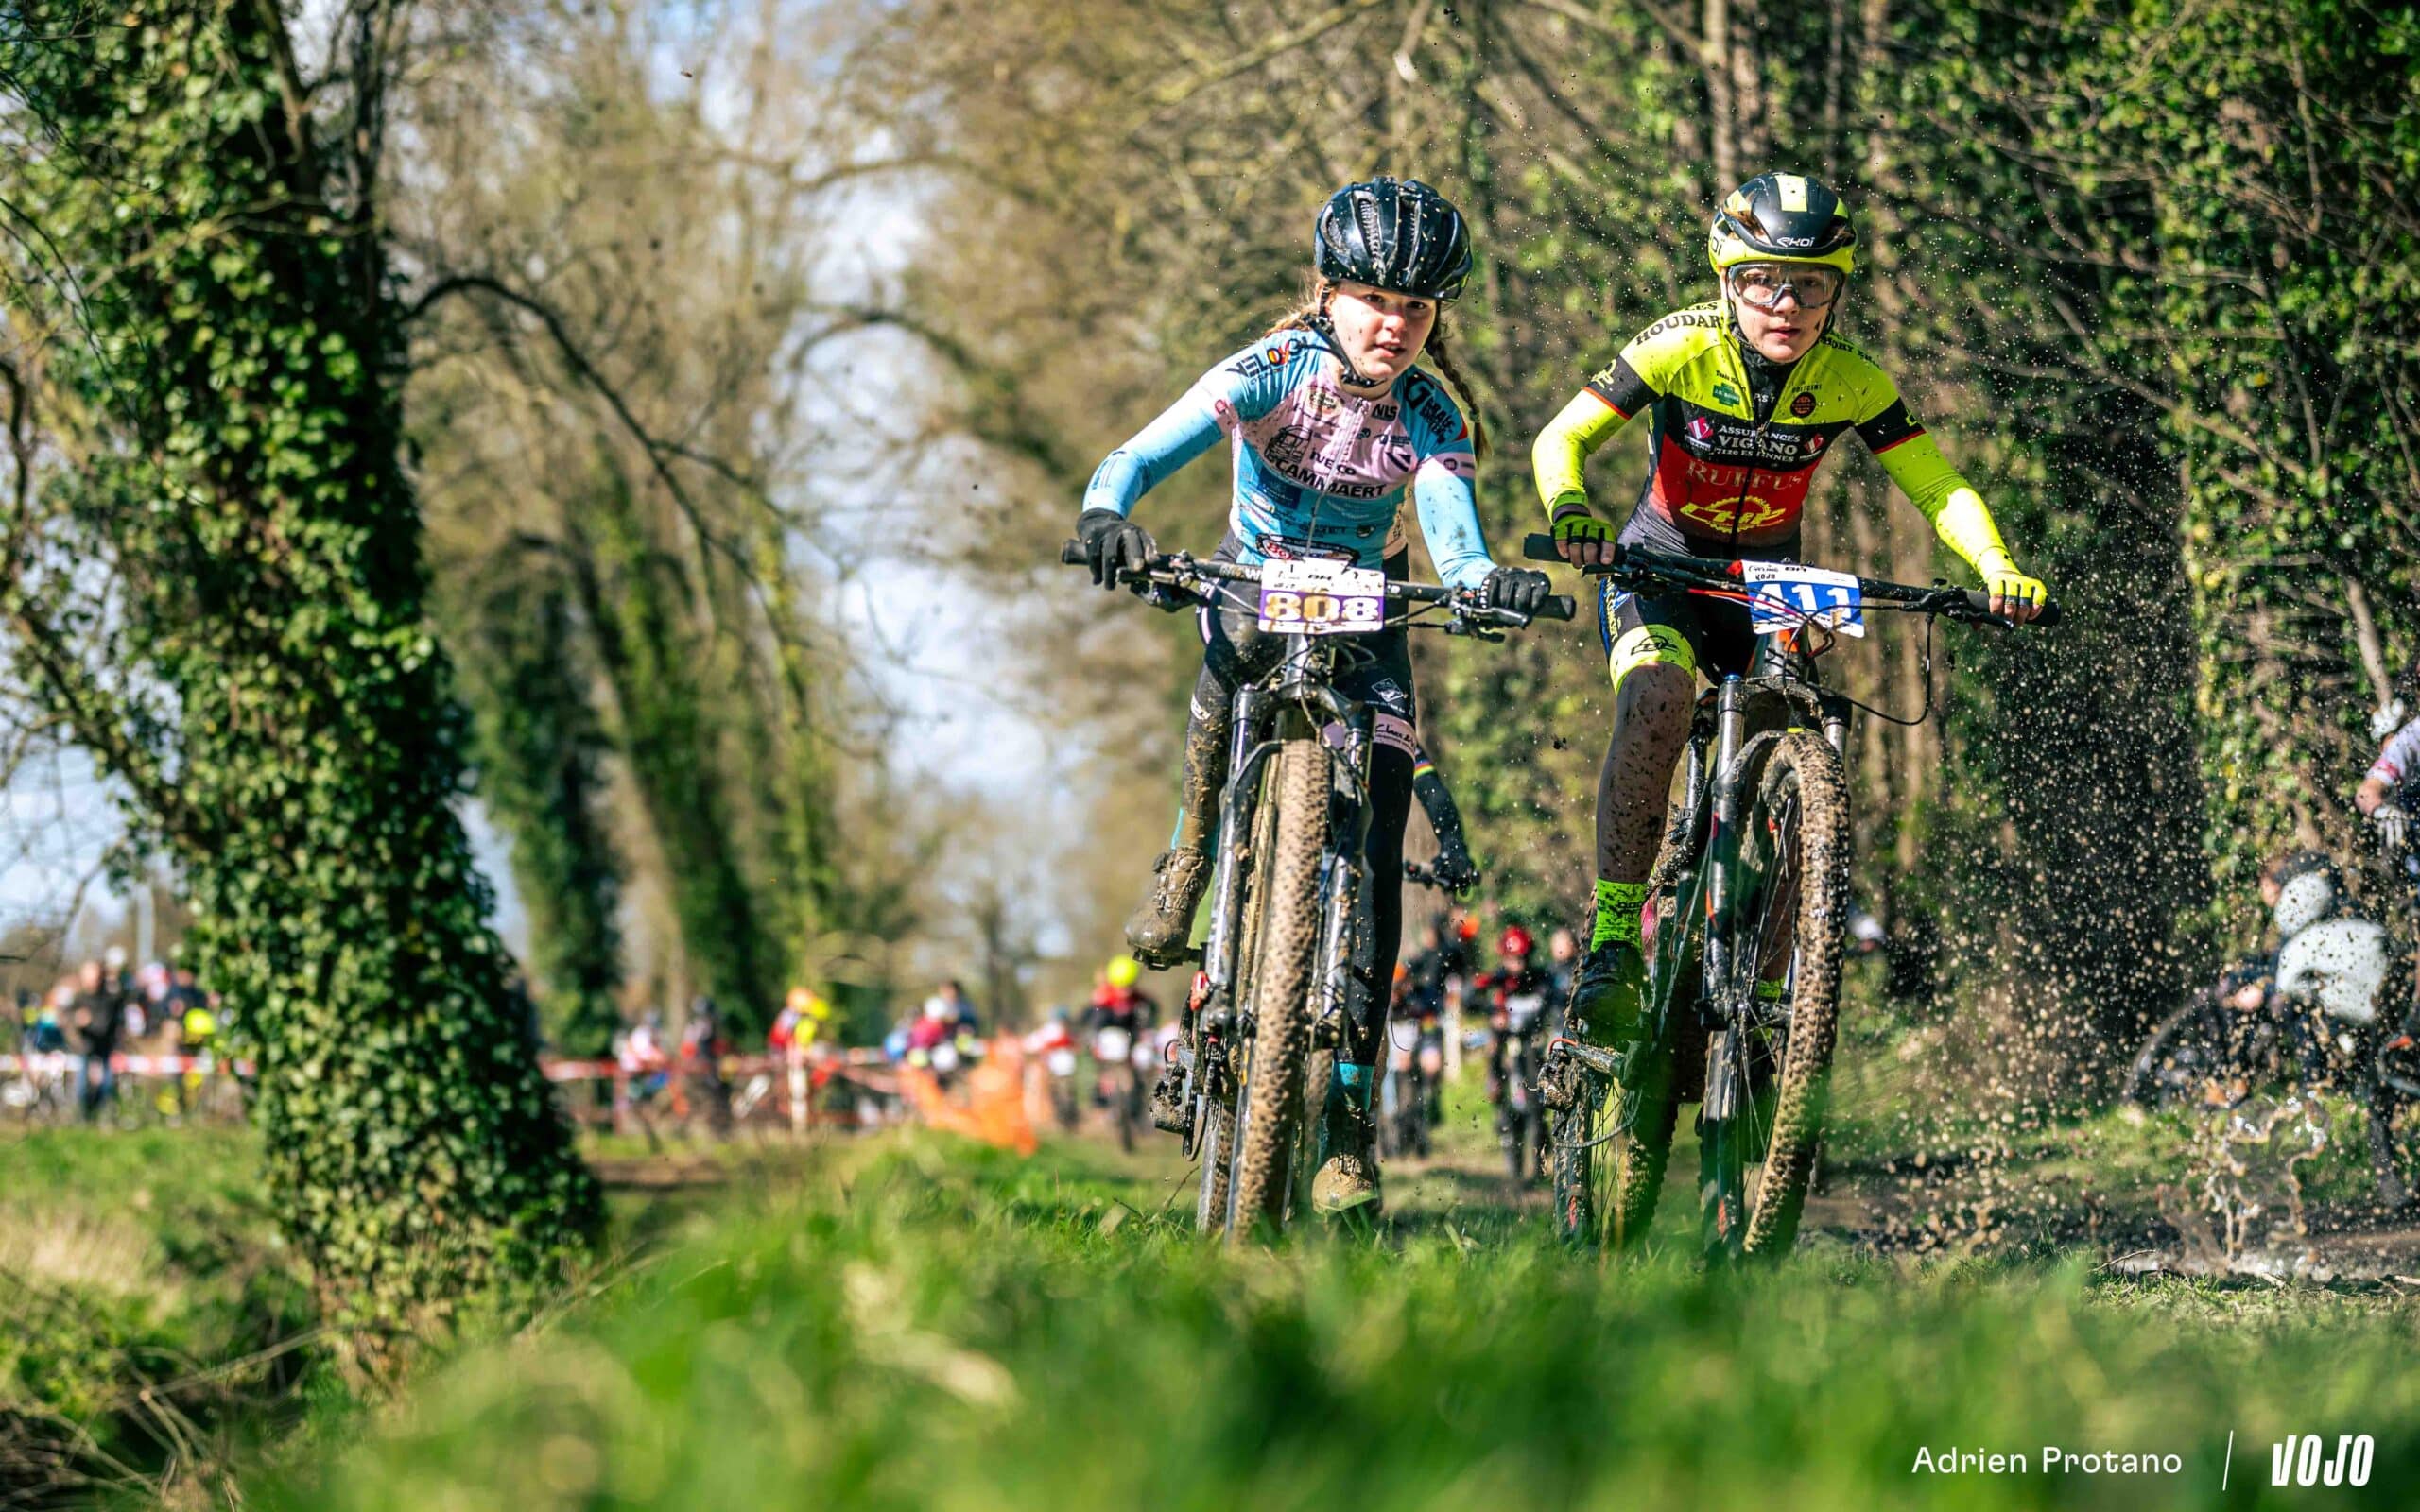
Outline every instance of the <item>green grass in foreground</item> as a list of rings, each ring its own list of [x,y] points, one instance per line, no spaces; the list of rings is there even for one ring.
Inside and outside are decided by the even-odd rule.
[[[260,1185],[258,1140],[247,1130],[195,1128],[118,1133],[62,1127],[0,1140],[0,1503],[36,1486],[49,1492],[143,1483],[224,1428],[270,1411],[322,1358],[310,1342],[314,1306],[281,1243]]]
[[[786,1200],[713,1223],[614,1292],[509,1345],[474,1349],[439,1371],[357,1446],[300,1479],[252,1488],[254,1505],[308,1508],[913,1507],[1497,1507],[2249,1506],[2322,1494],[2330,1505],[2407,1504],[2420,1478],[2420,1373],[2410,1368],[2420,1305],[2383,1296],[2104,1284],[2077,1269],[1901,1269],[1833,1259],[1742,1279],[1669,1265],[1601,1267],[1551,1247],[1534,1217],[1407,1218],[1384,1242],[1311,1241],[1233,1256],[1203,1247],[1150,1195],[1055,1151],[1033,1162],[923,1140]],[[2366,1491],[2270,1492],[2266,1445],[2290,1431],[2376,1435],[2376,1470]],[[2180,1478],[2041,1472],[2041,1445],[2183,1456]],[[2035,1473],[2007,1479],[1913,1476],[1919,1446],[2026,1452]],[[2222,1447],[2237,1433],[2231,1490],[2219,1493]]]

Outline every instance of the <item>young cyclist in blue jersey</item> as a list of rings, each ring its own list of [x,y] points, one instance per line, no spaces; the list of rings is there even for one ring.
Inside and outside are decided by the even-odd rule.
[[[1236,487],[1220,558],[1251,564],[1270,559],[1329,558],[1400,575],[1406,550],[1399,507],[1409,491],[1440,576],[1449,585],[1478,590],[1491,605],[1534,613],[1550,593],[1545,574],[1493,562],[1478,517],[1472,485],[1485,435],[1438,378],[1415,365],[1425,355],[1468,398],[1445,351],[1441,310],[1458,295],[1471,264],[1467,227],[1456,208],[1424,183],[1382,178],[1338,191],[1315,224],[1316,284],[1306,301],[1264,335],[1209,371],[1181,400],[1099,465],[1077,525],[1098,582],[1115,588],[1118,569],[1141,567],[1157,546],[1130,515],[1144,493],[1224,438],[1232,445]],[[1400,625],[1365,639],[1372,660],[1339,678],[1338,689],[1376,711],[1367,846],[1375,948],[1366,1021],[1354,1024],[1323,1108],[1314,1200],[1326,1212],[1357,1208],[1379,1199],[1370,1097],[1401,928],[1402,838],[1412,790],[1416,713],[1406,633]],[[1163,968],[1182,956],[1211,869],[1210,836],[1225,778],[1234,692],[1283,652],[1283,638],[1258,632],[1253,613],[1203,608],[1199,615],[1206,660],[1191,697],[1181,816],[1172,846],[1155,863],[1153,887],[1126,927],[1129,944],[1143,962]]]
[[[1634,336],[1537,438],[1531,459],[1560,554],[1574,565],[1611,563],[1616,540],[1653,550],[1723,558],[1796,559],[1802,512],[1816,468],[1844,433],[1853,432],[1930,522],[1939,537],[1984,578],[1993,613],[2031,621],[2048,597],[2042,583],[2020,571],[1981,497],[1945,457],[1882,370],[1832,329],[1854,266],[1855,230],[1834,190],[1804,176],[1767,173],[1724,198],[1710,226],[1709,259],[1720,284],[1720,299],[1669,314]],[[1605,581],[1599,613],[1615,695],[1614,719],[1599,781],[1593,931],[1572,997],[1572,1015],[1619,1037],[1635,1022],[1644,973],[1640,920],[1677,758],[1687,737],[1697,675],[1745,674],[1757,644],[1747,609],[1690,594],[1617,593]],[[1619,532],[1592,510],[1582,477],[1585,459],[1643,411],[1649,417],[1653,465],[1643,493]]]

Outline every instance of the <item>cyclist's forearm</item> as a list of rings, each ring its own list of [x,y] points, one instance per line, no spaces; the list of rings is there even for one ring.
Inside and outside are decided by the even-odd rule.
[[[1128,515],[1141,496],[1210,448],[1222,435],[1215,414],[1194,393],[1187,394],[1109,456],[1098,466],[1083,496],[1082,509],[1106,509]]]
[[[1587,509],[1583,467],[1588,456],[1627,423],[1628,417],[1592,390],[1582,390],[1542,430],[1532,446],[1532,462],[1537,490],[1550,518],[1568,508]]]
[[[1476,463],[1467,452],[1432,455],[1421,463],[1412,484],[1413,500],[1429,553],[1443,582],[1456,588],[1478,588],[1494,566],[1478,517],[1472,482]]]
[[[1592,390],[1582,390],[1541,432],[1532,448],[1533,472],[1539,495],[1550,518],[1570,509],[1587,509],[1583,470],[1587,457],[1626,424],[1628,417]]]
[[[1920,432],[1879,455],[1887,472],[1927,519],[1942,541],[1979,572],[1988,573],[1996,565],[2014,561],[1988,507],[1979,492],[1948,463],[1930,436]]]
[[[1413,790],[1428,820],[1442,853],[1460,854],[1465,848],[1458,808],[1450,793],[1437,774],[1433,765],[1424,758],[1416,761],[1413,773]]]

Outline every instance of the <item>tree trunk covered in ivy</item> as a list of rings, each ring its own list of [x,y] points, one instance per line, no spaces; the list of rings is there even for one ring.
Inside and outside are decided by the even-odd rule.
[[[0,43],[0,77],[28,147],[5,172],[17,222],[40,236],[43,316],[64,333],[44,356],[76,466],[48,480],[43,498],[61,522],[47,550],[112,570],[115,662],[96,676],[66,667],[36,621],[66,580],[24,560],[10,585],[31,680],[133,795],[138,821],[170,849],[193,890],[199,970],[226,997],[259,1058],[256,1108],[279,1215],[337,1318],[390,1330],[424,1323],[475,1288],[535,1279],[595,1234],[600,1203],[543,1081],[455,805],[462,785],[461,732],[446,661],[428,634],[416,501],[399,460],[398,329],[374,214],[381,57],[356,51],[352,119],[321,135],[276,6],[130,0],[98,24],[83,4],[16,5]]]
[[[623,976],[618,918],[623,870],[604,816],[601,760],[609,747],[589,696],[585,652],[565,584],[558,575],[474,580],[458,596],[469,601],[452,617],[460,627],[465,698],[474,714],[479,789],[491,817],[509,838],[513,871],[529,926],[529,963],[549,1040],[569,1054],[592,1056],[607,1052],[619,1019],[615,997]]]

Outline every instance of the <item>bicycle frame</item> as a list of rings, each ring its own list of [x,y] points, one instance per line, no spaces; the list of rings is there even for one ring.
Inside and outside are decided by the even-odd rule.
[[[1844,754],[1848,730],[1848,703],[1823,689],[1812,662],[1791,636],[1773,636],[1761,644],[1748,679],[1731,675],[1700,698],[1684,758],[1682,833],[1691,840],[1677,855],[1673,889],[1680,907],[1651,943],[1646,1008],[1649,1046],[1664,1043],[1687,984],[1696,1029],[1716,1034],[1747,1027],[1761,1009],[1752,999],[1724,1003],[1701,990],[1706,983],[1737,980],[1736,963],[1725,958],[1732,910],[1744,901],[1738,829],[1750,797],[1741,787],[1749,758],[1791,720],[1818,725],[1835,752]],[[1615,1052],[1574,1043],[1567,1048],[1584,1064],[1631,1087],[1639,1070]],[[1696,971],[1688,970],[1692,944],[1705,952]],[[1728,1107],[1709,1108],[1709,1116],[1728,1116]]]
[[[1282,658],[1269,673],[1238,689],[1234,696],[1227,783],[1221,798],[1203,969],[1208,987],[1200,1026],[1207,1043],[1228,1044],[1238,1029],[1250,1035],[1253,1005],[1234,1000],[1246,878],[1239,855],[1256,818],[1262,766],[1286,742],[1317,729],[1335,753],[1339,781],[1330,795],[1335,821],[1319,885],[1323,915],[1317,978],[1322,988],[1311,1028],[1313,1045],[1338,1044],[1352,1003],[1354,955],[1367,931],[1358,929],[1368,882],[1363,856],[1370,816],[1368,771],[1374,721],[1370,707],[1335,690],[1337,638],[1289,633]],[[1228,1069],[1198,1052],[1189,1074],[1198,1082],[1226,1077]],[[1212,1095],[1213,1087],[1190,1086],[1185,1096]]]

